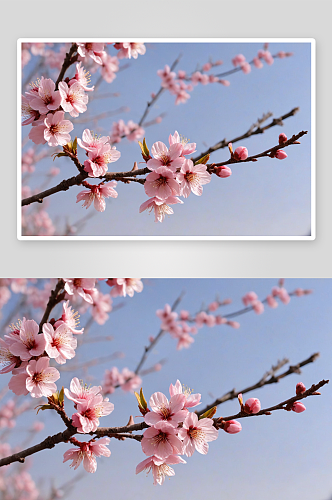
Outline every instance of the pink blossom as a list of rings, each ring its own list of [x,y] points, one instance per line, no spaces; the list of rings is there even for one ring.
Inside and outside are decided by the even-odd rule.
[[[107,313],[112,310],[112,299],[109,294],[102,294],[100,291],[96,290],[92,293],[93,305],[91,313],[93,318],[99,325],[103,325],[109,317]]]
[[[245,403],[243,410],[248,414],[255,414],[259,412],[261,408],[261,404],[258,398],[249,398]]]
[[[0,371],[0,374],[7,373],[11,372],[14,368],[19,367],[21,363],[21,360],[19,356],[17,356],[13,355],[10,349],[11,343],[7,342],[1,338],[0,339],[0,366],[2,367]]]
[[[81,113],[85,112],[87,109],[88,97],[85,93],[83,87],[76,81],[69,87],[65,81],[59,83],[59,90],[61,97],[61,107],[73,117],[77,117]]]
[[[241,63],[241,70],[246,74],[250,73],[251,71],[251,67],[250,63],[246,62],[245,61],[242,65]]]
[[[148,425],[153,426],[159,422],[166,421],[170,424],[177,428],[178,424],[183,421],[185,417],[187,412],[183,409],[186,398],[184,394],[176,394],[168,401],[167,397],[161,392],[155,392],[150,398],[149,403],[152,410],[146,414],[144,418],[145,421]]]
[[[173,172],[174,172],[181,167],[185,160],[181,155],[183,154],[183,145],[177,142],[172,144],[169,149],[167,147],[162,141],[156,141],[151,148],[151,152],[154,158],[147,161],[147,167],[151,170],[155,170],[161,167],[166,167]]]
[[[106,394],[112,394],[117,386],[121,386],[124,382],[124,379],[122,375],[119,371],[117,367],[113,367],[113,368],[109,370],[105,370],[104,376],[103,389],[103,393]]]
[[[258,297],[256,293],[252,291],[250,292],[248,292],[242,299],[243,304],[246,306],[246,307],[251,305],[257,301]]]
[[[45,351],[46,342],[44,334],[39,334],[39,327],[37,323],[33,320],[26,320],[24,317],[20,327],[19,335],[16,336],[13,343],[12,342],[10,346],[10,350],[14,356],[19,356],[22,361],[27,361],[33,356],[39,356]]]
[[[65,282],[65,291],[70,295],[78,295],[84,299],[87,303],[94,304],[91,296],[90,291],[94,289],[95,285],[95,278],[62,278]]]
[[[93,441],[88,442],[80,443],[79,447],[72,448],[66,451],[64,455],[63,463],[69,460],[73,460],[69,467],[73,467],[75,471],[83,460],[83,466],[86,471],[90,473],[95,473],[97,466],[96,457],[103,456],[109,457],[111,455],[111,451],[107,447],[111,439],[106,437],[95,442]]]
[[[172,311],[170,304],[166,304],[163,310],[158,310],[157,309],[156,314],[161,320],[161,328],[165,330],[168,330],[169,326],[173,324],[176,320],[178,316],[177,312]]]
[[[143,284],[140,278],[110,278],[105,282],[111,287],[113,287],[110,293],[111,297],[115,297],[119,296],[126,297],[126,295],[133,298],[134,292],[139,293],[143,290]]]
[[[281,150],[277,150],[275,154],[274,153],[274,157],[281,160],[287,158],[287,153],[286,155],[285,151]]]
[[[31,99],[29,103],[32,109],[37,110],[41,114],[47,114],[50,110],[53,111],[57,109],[60,105],[61,101],[61,97],[59,91],[55,90],[55,84],[52,79],[46,79],[42,76],[39,84],[38,91],[37,95]]]
[[[22,395],[26,395],[30,392],[29,391],[26,386],[26,382],[28,377],[27,373],[20,373],[12,376],[8,384],[8,388],[15,394],[18,396]]]
[[[105,198],[110,198],[108,197],[116,198],[118,195],[114,188],[116,187],[117,183],[116,181],[111,181],[106,184],[102,184],[93,186],[87,190],[81,192],[77,194],[76,204],[77,203],[83,200],[84,202],[82,206],[88,208],[91,206],[92,202],[94,203],[94,207],[97,211],[102,212],[106,210],[106,205]]]
[[[193,337],[192,337],[186,332],[184,332],[180,331],[176,337],[178,340],[177,346],[177,350],[181,350],[183,348],[189,348],[190,346],[194,341]]]
[[[176,95],[175,105],[177,105],[181,103],[185,103],[190,97],[190,96],[187,91],[187,90],[192,91],[192,86],[188,85],[184,83],[186,82],[180,81],[181,82],[169,90],[172,94]]]
[[[216,173],[219,177],[224,178],[226,178],[233,174],[230,168],[226,166],[219,166],[221,167],[217,167]]]
[[[56,322],[54,326],[57,327],[62,323],[64,323],[69,330],[74,334],[83,334],[84,330],[84,328],[80,329],[82,330],[77,330],[76,328],[79,324],[79,316],[78,312],[73,310],[71,305],[70,307],[69,304],[69,300],[67,300],[67,301],[63,303],[63,312],[61,318]]]
[[[143,452],[147,455],[153,455],[163,460],[170,456],[170,455],[183,453],[183,445],[181,441],[176,435],[178,431],[174,426],[169,423],[164,421],[160,421],[153,426],[147,429],[143,434],[143,438],[141,444]]]
[[[294,402],[291,408],[291,410],[297,413],[300,413],[306,410],[306,407],[300,402]]]
[[[115,146],[111,147],[111,145],[107,143],[98,146],[98,148],[88,152],[89,159],[84,162],[85,171],[88,172],[90,177],[99,177],[105,175],[108,169],[107,165],[118,160],[122,154],[118,151],[117,151]]]
[[[238,421],[234,420],[228,420],[230,421],[226,421],[223,425],[223,430],[228,433],[233,434],[240,432],[242,430],[242,426],[241,425]]]
[[[80,62],[76,64],[76,72],[74,77],[71,81],[70,79],[69,85],[71,85],[76,82],[75,81],[79,83],[85,92],[86,91],[93,91],[95,86],[91,87],[87,87],[90,83],[90,75],[89,71],[85,70],[83,66],[82,67],[82,62]]]
[[[73,335],[65,323],[60,324],[55,330],[50,323],[45,323],[43,326],[43,331],[46,341],[46,345],[45,350],[49,357],[54,359],[59,364],[65,364],[67,359],[72,359],[75,355],[75,350],[77,346],[77,340],[73,336]]]
[[[91,134],[93,133],[89,129],[85,129],[82,134],[82,140],[78,137],[77,142],[79,146],[87,151],[92,151],[97,149],[101,146],[105,144],[110,140],[109,136],[98,137],[97,135]]]
[[[124,42],[126,43],[115,43],[114,46],[118,51],[119,49],[118,58],[120,59],[125,58],[129,58],[134,57],[132,58],[137,59],[139,54],[143,56],[146,52],[146,48],[144,44],[142,43],[128,42]]]
[[[202,185],[209,183],[211,180],[211,175],[207,171],[206,165],[202,164],[194,165],[191,159],[186,159],[181,167],[180,171],[176,176],[177,180],[181,185],[181,195],[187,198],[191,192],[198,196],[202,196],[203,190]]]
[[[114,409],[114,405],[109,402],[107,398],[104,399],[101,394],[97,394],[97,395],[90,399],[85,400],[77,402],[77,413],[72,415],[72,421],[74,426],[77,427],[77,432],[82,433],[87,433],[96,431],[99,425],[99,418],[107,415],[111,413]]]
[[[253,63],[256,68],[261,69],[263,66],[263,64],[258,57],[254,57],[253,59]]]
[[[118,57],[109,55],[105,52],[104,51],[102,58],[102,66],[100,71],[103,78],[107,83],[111,83],[116,77],[116,72],[120,71],[119,70],[119,61]]]
[[[48,114],[44,121],[46,128],[44,131],[44,139],[48,142],[49,146],[55,146],[60,145],[62,146],[68,143],[71,139],[69,132],[73,130],[73,124],[68,120],[64,120],[64,111],[58,111],[53,114]]]
[[[252,304],[252,308],[255,313],[258,314],[262,314],[264,311],[264,305],[261,301],[257,300]]]
[[[245,56],[242,54],[237,54],[232,60],[233,65],[236,66],[240,65],[246,61]]]
[[[123,382],[121,385],[121,389],[126,392],[133,392],[135,388],[136,389],[142,385],[142,379],[132,371],[127,368],[123,368],[122,372],[121,374],[123,378]]]
[[[237,329],[241,326],[240,325],[238,322],[234,321],[227,321],[227,323],[226,324],[236,329]]]
[[[155,196],[163,200],[165,200],[171,196],[180,195],[181,189],[177,181],[176,181],[174,173],[168,168],[163,165],[147,175],[145,184],[144,185],[144,189],[147,195],[153,197]]]
[[[266,297],[266,301],[269,307],[274,308],[278,307],[278,303],[275,298],[271,295],[269,295]]]
[[[172,397],[177,394],[182,394],[185,396],[185,400],[183,406],[184,409],[186,409],[194,407],[200,404],[201,394],[197,393],[198,394],[192,394],[190,390],[182,385],[178,379],[175,384],[176,385],[170,384],[169,390],[171,398]]]
[[[24,126],[30,124],[36,120],[40,119],[40,112],[36,110],[31,107],[30,103],[31,99],[29,99],[26,97],[22,95],[22,99],[21,110],[22,116],[24,119],[23,123],[22,121],[22,126]]]
[[[93,399],[96,395],[100,393],[102,389],[102,386],[95,386],[88,388],[87,385],[83,385],[83,382],[80,382],[78,378],[74,377],[71,381],[70,386],[70,391],[65,387],[64,392],[67,398],[77,404],[86,401]]]
[[[247,159],[248,155],[248,151],[247,148],[243,147],[239,147],[237,148],[236,148],[233,155],[235,160],[242,160],[240,161]]]
[[[301,382],[296,384],[296,395],[300,395],[304,393],[305,391],[306,393],[306,388],[304,384]]]
[[[41,125],[33,126],[30,131],[28,135],[29,139],[35,144],[39,145],[40,144],[45,144],[47,141],[44,136],[44,132],[46,131],[47,127],[43,124]]]
[[[174,213],[172,208],[167,204],[179,204],[177,203],[183,204],[183,201],[176,197],[171,196],[164,200],[157,197],[153,197],[146,201],[140,206],[139,211],[140,213],[148,209],[150,213],[154,209],[155,218],[155,222],[162,222],[166,215],[170,215]]]
[[[162,82],[161,86],[165,88],[169,88],[173,86],[174,85],[174,81],[176,77],[176,73],[171,71],[169,66],[167,65],[166,64],[163,70],[158,70],[157,72],[158,76],[162,79]]]
[[[287,305],[290,301],[291,299],[287,291],[284,287],[273,287],[272,291],[272,295],[279,298],[283,304]]]
[[[230,82],[227,80],[221,79],[220,78],[218,82],[225,86],[230,86]]]
[[[203,74],[199,71],[197,71],[193,73],[191,77],[191,80],[194,85],[196,85],[199,83],[205,85],[209,83],[209,79],[208,75]]]
[[[77,43],[78,47],[78,54],[82,57],[84,58],[88,56],[92,59],[98,64],[102,65],[102,57],[104,50],[104,43]]]
[[[217,439],[218,435],[218,431],[214,426],[213,420],[209,418],[203,418],[198,421],[198,417],[195,413],[191,412],[187,414],[187,415],[183,423],[183,427],[179,430],[178,435],[183,441],[184,448],[183,451],[189,457],[193,455],[195,449],[202,454],[207,454],[209,447],[207,443]]]
[[[56,385],[54,382],[60,378],[60,374],[57,369],[49,366],[49,358],[43,357],[36,360],[30,360],[28,365],[26,369],[28,376],[26,380],[26,388],[30,393],[32,397],[47,397],[52,395],[57,389]],[[18,378],[22,375],[17,375]]]
[[[136,468],[136,475],[144,470],[146,470],[148,474],[152,470],[154,481],[154,485],[158,484],[162,485],[164,481],[166,476],[174,476],[175,474],[174,470],[167,464],[187,463],[182,458],[177,455],[170,455],[165,459],[161,459],[155,456],[152,456],[139,463]]]

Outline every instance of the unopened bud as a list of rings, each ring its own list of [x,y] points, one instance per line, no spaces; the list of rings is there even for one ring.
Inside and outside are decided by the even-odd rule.
[[[300,413],[306,410],[306,407],[300,402],[296,402],[292,405],[291,410],[297,413]]]
[[[261,404],[258,398],[249,398],[246,402],[243,408],[244,412],[248,414],[255,414],[259,412],[261,408]]]
[[[300,395],[304,393],[306,390],[306,388],[302,382],[301,382],[296,385],[296,395]]]
[[[223,430],[228,433],[233,434],[240,432],[242,430],[242,426],[241,425],[238,421],[234,420],[229,420],[223,424]]]
[[[282,132],[279,136],[279,143],[280,145],[286,142],[288,141],[286,140],[288,140],[286,135],[283,133]]]
[[[234,152],[234,159],[243,161],[243,160],[247,159],[248,155],[248,151],[247,148],[243,147],[238,147]]]

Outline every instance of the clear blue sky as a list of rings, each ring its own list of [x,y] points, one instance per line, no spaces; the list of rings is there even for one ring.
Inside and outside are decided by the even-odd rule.
[[[106,211],[95,215],[86,225],[81,234],[95,236],[130,235],[139,236],[210,236],[304,236],[310,234],[311,156],[311,86],[310,82],[311,60],[310,43],[272,43],[269,48],[273,54],[281,50],[295,53],[293,57],[275,60],[274,64],[260,69],[253,68],[250,74],[239,73],[226,77],[232,83],[228,88],[218,84],[196,86],[186,104],[174,105],[174,97],[167,92],[163,94],[149,114],[148,120],[166,112],[163,123],[146,129],[146,140],[150,148],[155,141],[168,142],[168,136],[176,130],[191,141],[197,143],[197,154],[226,137],[227,141],[247,131],[254,122],[266,112],[271,111],[274,117],[278,117],[299,106],[301,112],[284,121],[284,127],[274,127],[261,136],[257,136],[236,144],[246,146],[251,154],[256,154],[277,144],[279,133],[283,132],[289,137],[303,130],[308,130],[309,134],[301,139],[301,145],[287,148],[288,159],[282,160],[264,158],[255,163],[237,164],[232,167],[233,175],[226,179],[213,178],[210,184],[205,186],[202,198],[191,194],[184,204],[173,206],[174,214],[161,223],[155,224],[153,214],[138,214],[139,206],[148,198],[140,184],[125,185],[118,183],[118,199],[107,201]],[[91,117],[105,111],[128,106],[130,111],[99,121],[98,128],[93,124],[76,124],[73,133],[80,137],[84,127],[92,128],[102,134],[109,134],[113,122],[121,119],[138,122],[152,93],[159,89],[161,83],[156,71],[171,63],[182,53],[182,57],[177,67],[189,73],[209,60],[223,59],[224,64],[216,69],[215,73],[232,69],[231,59],[240,52],[250,61],[263,45],[258,43],[148,43],[146,54],[130,61],[130,67],[118,73],[116,79],[110,84],[103,82],[98,91],[121,93],[118,98],[95,100],[88,108]],[[66,218],[73,224],[94,209],[85,210],[75,203],[80,187],[75,187],[64,193],[58,193],[50,200],[49,211],[53,218],[59,216],[60,226],[64,226]],[[122,154],[120,161],[109,165],[110,171],[131,169],[135,161],[141,161],[139,145],[125,140],[116,146]],[[54,180],[55,184],[76,173],[71,161],[61,158],[53,161],[49,158],[38,165],[38,173],[46,172],[53,164],[62,170]],[[228,159],[228,152],[224,149],[213,154],[209,160],[217,162]],[[30,72],[32,62],[24,68],[24,77]],[[83,151],[79,149],[79,158],[83,162],[85,158]],[[38,175],[33,186],[40,184],[42,177]],[[92,84],[98,79],[96,73],[92,78]],[[87,117],[86,112],[76,120]],[[23,132],[28,134],[30,125]],[[46,146],[51,154],[54,149]]]
[[[209,455],[203,456],[197,453],[187,460],[187,464],[175,466],[176,475],[161,487],[152,485],[152,478],[142,474],[135,476],[135,466],[146,457],[136,441],[121,442],[111,441],[111,458],[99,460],[96,475],[87,475],[77,485],[68,498],[90,499],[98,491],[99,500],[106,500],[111,495],[120,498],[157,499],[179,498],[184,495],[196,499],[203,497],[238,500],[274,500],[300,498],[304,500],[327,500],[332,492],[331,464],[331,388],[328,384],[321,389],[322,396],[309,398],[305,402],[307,409],[304,413],[275,412],[269,417],[249,418],[241,421],[243,428],[242,432],[232,436],[221,431],[217,441],[210,443]],[[148,399],[153,392],[160,391],[168,395],[168,387],[178,379],[194,391],[202,394],[203,406],[234,388],[239,390],[255,383],[280,359],[288,357],[291,364],[296,364],[316,352],[322,354],[316,362],[305,367],[301,375],[294,374],[275,384],[248,394],[247,397],[259,397],[264,408],[276,404],[292,396],[297,382],[302,381],[307,387],[331,376],[331,303],[332,281],[328,279],[286,279],[286,288],[291,291],[298,287],[313,289],[314,294],[294,299],[287,306],[280,304],[277,309],[267,309],[260,317],[252,312],[239,317],[240,329],[236,330],[225,326],[201,329],[190,349],[175,350],[175,340],[166,335],[148,357],[147,368],[165,357],[167,361],[161,371],[145,377],[143,381],[144,393]],[[154,311],[173,302],[181,292],[185,292],[180,308],[195,312],[215,299],[217,293],[221,299],[232,298],[234,302],[224,309],[225,314],[242,308],[241,297],[248,291],[255,291],[262,300],[277,283],[277,279],[145,279],[143,292],[127,299],[114,299],[114,305],[123,302],[124,307],[112,313],[109,321],[103,326],[94,325],[86,338],[113,335],[114,341],[85,344],[78,353],[74,361],[82,362],[122,350],[127,356],[110,364],[96,366],[91,371],[91,383],[99,384],[105,369],[113,366],[135,368],[149,337],[158,333],[160,323]],[[72,471],[67,464],[62,464],[62,456],[68,445],[62,444],[53,449],[34,456],[31,471],[35,479],[43,479],[45,485],[53,477],[57,486],[78,475],[79,471]],[[126,424],[131,414],[135,416],[139,415],[135,396],[118,391],[109,398],[115,405],[114,413],[101,419],[101,425],[112,426]],[[57,415],[45,412],[37,416],[46,422],[48,428],[35,437],[33,444],[64,427]],[[15,443],[20,444],[22,431],[34,420],[32,413],[20,421],[15,432]],[[217,416],[234,414],[238,409],[237,401],[230,401],[219,407]],[[62,373],[60,381],[66,386],[74,375],[81,376],[82,372]],[[3,320],[14,305],[14,298],[3,309]],[[42,312],[32,310],[29,317],[39,320]],[[2,385],[8,384],[10,375],[1,375]],[[88,318],[82,315],[80,324],[84,325]],[[71,410],[70,404],[66,402],[67,412]]]

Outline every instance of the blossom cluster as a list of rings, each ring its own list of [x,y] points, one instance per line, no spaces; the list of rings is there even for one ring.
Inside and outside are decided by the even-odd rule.
[[[214,62],[210,61],[204,64],[200,69],[188,74],[183,70],[174,71],[166,64],[164,68],[157,71],[158,76],[161,78],[161,84],[162,88],[166,89],[173,95],[175,95],[175,104],[185,103],[190,98],[190,94],[196,85],[200,84],[205,85],[213,83],[218,83],[228,87],[230,84],[229,80],[225,80],[222,74],[217,74],[209,73],[210,70],[223,64],[223,61],[219,60]],[[275,58],[283,58],[292,56],[293,54],[289,52],[279,51],[276,55],[272,55],[268,48],[268,44],[265,43],[264,50],[259,50],[256,56],[251,61],[247,61],[243,54],[238,54],[232,59],[232,63],[235,69],[240,69],[245,74],[251,73],[252,66],[259,69],[263,67],[263,61],[268,65],[272,65]],[[227,75],[233,71],[225,72]]]
[[[213,327],[220,325],[227,325],[236,329],[240,327],[240,323],[231,319],[228,319],[228,315],[212,314],[222,306],[230,304],[230,299],[226,299],[222,301],[216,300],[209,304],[207,308],[192,315],[186,310],[182,310],[178,313],[172,310],[170,305],[166,304],[164,309],[157,309],[156,314],[161,321],[160,328],[170,334],[172,338],[177,339],[177,349],[188,348],[194,341],[193,335],[197,334],[199,329],[204,326]],[[289,294],[281,281],[279,286],[275,286],[263,301],[259,300],[258,295],[253,291],[248,292],[242,297],[242,301],[245,307],[251,309],[257,314],[262,314],[264,311],[265,302],[269,307],[274,308],[278,307],[278,300],[282,303],[286,305],[291,301],[291,295],[300,297],[311,293],[311,291],[298,288]],[[229,316],[234,317],[237,313],[233,313]],[[153,339],[151,336],[150,340],[152,343]]]

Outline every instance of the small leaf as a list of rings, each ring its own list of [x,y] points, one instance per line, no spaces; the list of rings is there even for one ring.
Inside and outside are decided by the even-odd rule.
[[[215,414],[217,410],[217,409],[216,405],[208,410],[200,416],[199,415],[199,420],[205,418],[210,418],[212,419]]]
[[[210,155],[211,154],[208,154],[204,156],[195,162],[195,165],[200,164],[205,164],[209,161]]]

